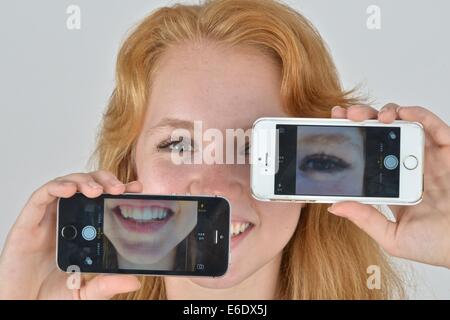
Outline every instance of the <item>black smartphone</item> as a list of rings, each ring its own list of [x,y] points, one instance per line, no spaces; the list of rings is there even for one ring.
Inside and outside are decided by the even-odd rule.
[[[57,226],[57,265],[63,271],[77,271],[89,273],[114,273],[156,275],[173,275],[219,277],[225,273],[229,265],[230,221],[230,205],[225,198],[214,196],[197,196],[151,195],[126,193],[119,195],[103,194],[96,198],[89,198],[78,192],[73,197],[58,199]]]

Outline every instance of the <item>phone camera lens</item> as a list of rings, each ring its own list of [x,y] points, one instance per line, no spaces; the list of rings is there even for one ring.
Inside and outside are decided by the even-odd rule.
[[[77,235],[77,231],[76,227],[72,225],[68,225],[68,226],[63,227],[61,231],[61,234],[64,239],[71,240],[75,239],[75,238]]]

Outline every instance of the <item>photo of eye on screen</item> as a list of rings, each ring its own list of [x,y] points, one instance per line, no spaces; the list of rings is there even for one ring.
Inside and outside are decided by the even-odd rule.
[[[60,199],[58,207],[58,264],[65,272],[69,266],[77,266],[81,272],[108,273],[157,274],[219,276],[226,271],[228,264],[229,221],[230,215],[228,202],[224,198],[214,197],[152,196],[123,195],[119,196],[103,195],[94,199],[87,198],[80,193],[69,199]]]
[[[275,176],[275,194],[296,195],[327,196],[380,197],[398,197],[400,170],[399,164],[400,154],[400,127],[319,126],[299,125],[277,125],[279,137],[278,151],[279,155],[278,170]]]

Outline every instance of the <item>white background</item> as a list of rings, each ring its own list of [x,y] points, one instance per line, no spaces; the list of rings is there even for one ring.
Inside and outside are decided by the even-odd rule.
[[[101,117],[114,84],[114,67],[116,54],[127,30],[155,8],[176,2],[140,0],[127,1],[117,0],[27,0],[2,0],[0,5],[0,146],[2,151],[0,159],[1,174],[0,193],[2,208],[0,215],[0,247],[4,243],[7,233],[32,191],[50,179],[73,172],[85,171],[88,158],[93,150],[95,136]],[[340,0],[291,0],[286,2],[310,18],[328,43],[346,89],[362,83],[362,92],[369,95],[377,108],[388,102],[395,102],[405,105],[420,105],[428,107],[449,123],[450,117],[448,97],[450,72],[449,58],[450,2],[444,0],[424,1],[399,0],[393,1]],[[398,260],[410,276],[410,297],[415,298],[429,298],[450,299],[450,270]],[[81,30],[69,31],[66,27],[66,8],[72,4],[79,5],[82,13]],[[366,26],[367,15],[366,10],[369,5],[378,5],[381,9],[381,30],[369,30]]]

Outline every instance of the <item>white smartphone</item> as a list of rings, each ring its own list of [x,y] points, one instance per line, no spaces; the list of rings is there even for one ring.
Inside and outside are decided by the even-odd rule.
[[[251,186],[252,194],[257,200],[332,203],[347,200],[353,200],[369,204],[383,204],[412,205],[421,201],[423,192],[424,132],[421,123],[398,121],[388,124],[384,124],[375,120],[356,122],[345,119],[296,118],[260,118],[253,125],[251,140]]]

